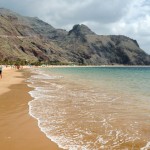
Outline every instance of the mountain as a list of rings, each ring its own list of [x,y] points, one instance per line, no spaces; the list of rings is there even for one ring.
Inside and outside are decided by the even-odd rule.
[[[0,60],[3,61],[3,60],[8,61],[25,60],[31,62],[44,62],[51,63],[55,62],[62,63],[69,63],[89,65],[113,64],[136,65],[150,65],[150,56],[143,51],[138,45],[137,41],[125,36],[121,35],[110,35],[106,36],[102,35],[98,35],[92,31],[87,26],[83,25],[75,25],[69,32],[65,30],[61,29],[55,29],[55,28],[36,17],[28,17],[22,16],[16,13],[4,8],[0,8]]]

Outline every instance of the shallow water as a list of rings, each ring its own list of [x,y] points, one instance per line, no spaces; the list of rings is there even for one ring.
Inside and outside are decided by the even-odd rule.
[[[29,108],[30,114],[38,120],[38,124],[41,130],[45,133],[47,137],[58,144],[61,148],[73,150],[99,150],[103,149],[108,150],[138,150],[140,149],[145,150],[149,149],[150,133],[150,67],[70,67],[68,68],[42,68],[33,70],[34,74],[28,79],[29,86],[34,87],[34,90],[29,92],[34,99],[29,103]]]

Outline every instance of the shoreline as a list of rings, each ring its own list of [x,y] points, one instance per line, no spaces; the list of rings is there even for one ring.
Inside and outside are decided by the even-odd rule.
[[[85,68],[83,67],[89,67],[90,69],[90,67],[105,68],[114,68],[118,67],[123,68],[133,68],[138,67],[136,68],[140,67],[145,68],[149,68],[150,66],[150,65],[146,65],[148,66],[144,65],[143,66],[141,65],[137,66],[139,65],[45,65],[43,66],[37,66],[37,68],[83,68],[81,67]]]
[[[27,71],[23,69],[23,70],[8,69],[6,70],[4,69],[3,73],[3,77],[0,81],[0,108],[1,106],[0,113],[0,119],[2,120],[0,123],[0,145],[1,149],[6,150],[38,150],[44,149],[45,150],[60,150],[60,148],[56,144],[51,141],[46,136],[40,129],[38,126],[37,120],[31,116],[30,117],[28,102],[32,99],[29,93],[28,93],[32,88],[28,87],[26,81],[27,77],[31,74]]]

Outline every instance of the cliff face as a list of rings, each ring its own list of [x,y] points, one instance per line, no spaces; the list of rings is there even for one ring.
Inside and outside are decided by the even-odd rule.
[[[120,36],[112,35],[108,36],[98,35],[91,31],[87,26],[83,25],[75,25],[72,30],[68,32],[64,30],[60,29],[56,29],[50,25],[37,18],[24,17],[9,10],[0,8],[0,60],[11,60],[22,59],[27,60],[32,62],[36,61],[53,62],[59,62],[68,63],[72,62],[76,64],[89,64],[93,65],[108,64],[118,64],[141,65],[150,65],[150,56],[146,54],[143,50],[141,50],[136,40],[134,40],[124,36]]]

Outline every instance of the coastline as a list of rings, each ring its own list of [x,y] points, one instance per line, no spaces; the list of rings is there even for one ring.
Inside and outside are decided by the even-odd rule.
[[[116,68],[117,67],[124,68],[128,67],[126,68],[133,68],[138,67],[136,68],[141,67],[142,67],[146,68],[144,67],[149,68],[150,66],[150,65],[47,65],[43,66],[38,66],[38,68],[80,68],[78,67],[82,68],[83,66],[83,68],[87,67],[91,67],[106,68]]]
[[[28,106],[28,102],[32,99],[28,92],[32,89],[26,85],[28,84],[25,82],[27,78],[30,74],[29,72],[23,69],[24,70],[18,70],[7,68],[9,69],[4,69],[3,73],[3,77],[0,81],[0,108],[1,106],[0,113],[0,119],[2,120],[0,123],[0,145],[1,149],[6,150],[21,150],[19,149],[26,150],[42,150],[40,149],[49,150],[60,150],[56,144],[51,141],[45,136],[43,132],[41,132],[37,124],[37,120],[36,120],[29,115]]]
[[[26,150],[42,150],[40,149],[49,150],[60,150],[60,148],[52,141],[46,137],[46,136],[38,126],[38,120],[33,117],[29,113],[29,108],[28,104],[32,99],[32,98],[28,92],[32,90],[32,88],[28,87],[26,82],[25,82],[28,77],[30,77],[32,70],[30,73],[30,70],[26,69],[17,70],[9,68],[5,68],[3,72],[3,79],[0,79],[0,119],[2,120],[0,123],[0,147],[4,150],[21,150],[19,149]],[[137,145],[139,149],[142,144],[142,146],[141,150],[145,148],[149,148],[149,142],[144,146],[142,142],[140,144],[140,141]],[[56,67],[66,67],[64,66],[51,66],[51,68]],[[81,66],[76,66],[76,67],[80,67]]]

